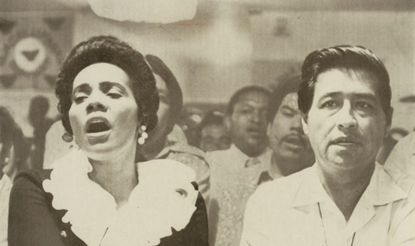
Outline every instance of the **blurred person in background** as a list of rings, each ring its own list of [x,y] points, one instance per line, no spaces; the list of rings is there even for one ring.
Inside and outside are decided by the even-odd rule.
[[[300,75],[296,75],[278,83],[271,95],[270,106],[268,117],[269,122],[268,129],[268,136],[272,152],[270,169],[262,174],[260,182],[262,182],[290,175],[312,165],[315,161],[313,152],[311,148],[308,136],[304,134],[301,121],[301,114],[298,105],[298,97],[297,93],[300,82]]]
[[[385,169],[397,180],[400,180],[408,174],[415,178],[415,132],[410,132],[410,133],[398,141],[390,153],[384,164]]]
[[[231,140],[227,132],[226,128],[224,124],[224,114],[219,111],[215,110],[209,112],[204,116],[202,120],[198,126],[200,138],[200,143],[199,148],[205,152],[209,152],[217,150],[225,150],[229,148],[231,144]]]
[[[49,110],[49,102],[47,98],[43,96],[37,96],[32,99],[30,103],[29,114],[28,119],[34,130],[33,133],[33,142],[31,154],[31,167],[35,169],[41,170],[43,167],[43,160],[45,148],[45,144],[46,134],[50,127],[54,121],[46,116]]]
[[[400,128],[393,128],[383,142],[382,146],[377,156],[376,160],[381,164],[385,164],[386,159],[388,158],[393,149],[400,139],[404,138],[408,133],[409,132],[404,129]]]
[[[258,178],[263,171],[269,170],[270,160],[272,151],[268,146],[267,129],[270,92],[265,88],[258,86],[247,86],[234,93],[229,102],[225,115],[225,124],[232,142],[230,148],[226,150],[220,150],[207,153],[208,159],[211,166],[211,199],[209,205],[209,232],[210,236],[209,240],[211,245],[238,245],[242,229],[243,216],[246,202],[250,195],[254,192],[258,185]]]
[[[146,55],[145,59],[152,70],[156,81],[156,85],[159,95],[160,104],[157,112],[158,118],[158,123],[154,129],[150,131],[145,143],[140,151],[140,155],[136,158],[143,158],[147,160],[158,159],[169,159],[181,162],[192,168],[196,173],[196,181],[203,196],[207,203],[209,195],[209,165],[205,159],[204,153],[199,149],[188,144],[186,137],[182,130],[177,124],[180,119],[183,103],[183,96],[179,84],[174,75],[164,62],[159,57],[152,55]]]
[[[15,178],[16,174],[26,169],[27,169],[27,159],[29,155],[30,147],[28,142],[24,136],[20,127],[16,123],[6,108],[0,106],[0,165],[2,173],[1,172],[0,189],[0,245],[4,246],[8,245],[7,239],[8,227],[9,198],[14,178]]]

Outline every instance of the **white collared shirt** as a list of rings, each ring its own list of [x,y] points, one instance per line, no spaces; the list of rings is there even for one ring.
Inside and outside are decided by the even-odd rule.
[[[245,209],[246,202],[258,186],[259,178],[262,172],[269,170],[272,151],[268,148],[260,155],[256,158],[259,163],[252,166],[246,167],[246,161],[250,158],[238,149],[234,144],[227,150],[210,152],[206,155],[211,166],[211,174],[210,178],[211,188],[211,200],[208,205],[209,221],[210,245],[238,245],[239,243],[243,225],[243,216]]]
[[[248,201],[244,222],[244,229],[240,246],[265,246],[269,245],[296,246],[304,245],[311,246],[358,246],[415,245],[415,191],[413,187],[413,177],[408,176],[396,183],[390,175],[377,163],[376,167],[369,184],[356,206],[348,222],[341,212],[325,191],[317,175],[315,165],[288,177],[280,179],[261,185]]]

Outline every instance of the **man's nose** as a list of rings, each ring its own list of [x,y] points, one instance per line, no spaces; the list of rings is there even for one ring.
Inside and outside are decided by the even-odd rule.
[[[99,93],[93,93],[89,96],[88,100],[88,104],[86,109],[88,113],[96,111],[105,111],[107,110],[107,106],[105,102],[105,97]]]
[[[301,120],[301,116],[302,115],[299,114],[295,115],[292,119],[291,129],[298,132],[298,133],[303,134],[303,132],[304,134]]]
[[[344,103],[343,107],[337,112],[338,115],[337,124],[340,129],[352,129],[357,127],[357,122],[354,116],[354,114],[351,106],[350,103]]]

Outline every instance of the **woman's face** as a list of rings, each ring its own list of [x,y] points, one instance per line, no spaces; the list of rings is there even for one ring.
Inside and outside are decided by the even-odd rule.
[[[75,140],[81,149],[85,150],[89,158],[98,160],[108,155],[108,153],[114,154],[114,151],[130,148],[135,150],[137,135],[137,130],[139,126],[138,115],[138,108],[132,91],[130,87],[129,76],[120,68],[114,65],[106,63],[96,63],[85,68],[78,73],[73,82],[72,103],[69,113],[69,117]]]

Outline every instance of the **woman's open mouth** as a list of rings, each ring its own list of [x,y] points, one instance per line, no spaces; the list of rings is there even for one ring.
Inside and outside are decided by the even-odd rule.
[[[86,132],[89,137],[93,137],[94,138],[99,137],[103,137],[107,135],[111,129],[111,125],[107,119],[103,117],[96,117],[89,119],[86,124]]]

